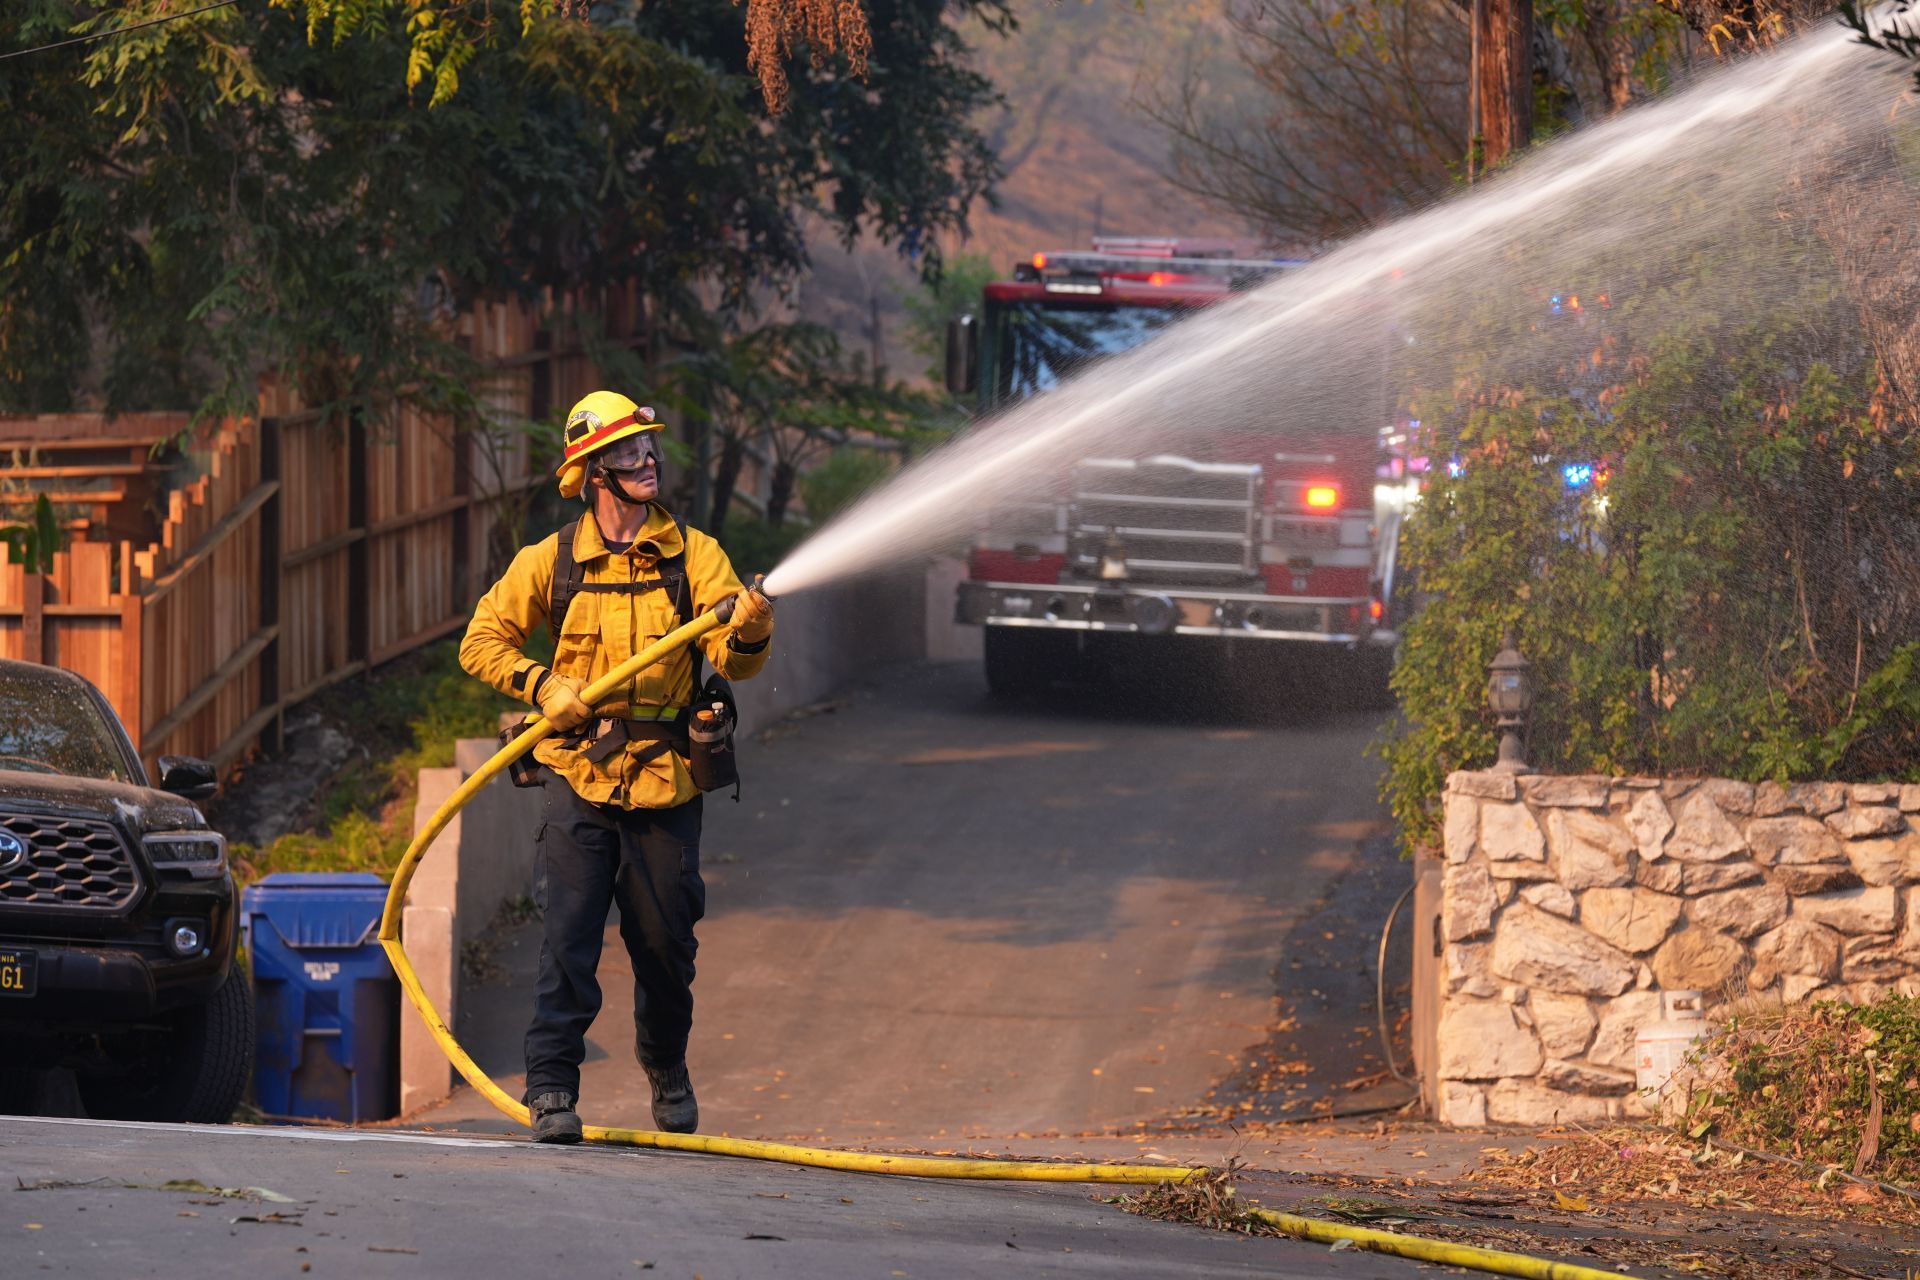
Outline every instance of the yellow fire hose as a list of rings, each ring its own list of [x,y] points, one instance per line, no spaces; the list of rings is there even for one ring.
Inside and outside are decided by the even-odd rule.
[[[748,1158],[843,1171],[950,1179],[1133,1184],[1177,1184],[1204,1173],[1204,1169],[1112,1164],[1076,1164],[918,1157],[840,1151],[753,1140],[588,1125],[583,1128],[586,1140],[613,1144]],[[403,988],[438,1045],[461,1075],[500,1111],[522,1125],[532,1125],[529,1109],[502,1090],[463,1049],[422,987],[404,948],[399,929],[407,888],[424,853],[456,813],[480,791],[552,731],[544,718],[535,718],[524,731],[459,786],[414,837],[395,872],[385,904],[378,937]],[[1256,1209],[1254,1215],[1287,1234],[1322,1242],[1349,1240],[1358,1248],[1536,1280],[1633,1280],[1626,1276],[1508,1253],[1446,1243]],[[731,611],[725,604],[671,632],[581,691],[581,700],[592,706],[651,666],[725,622]]]

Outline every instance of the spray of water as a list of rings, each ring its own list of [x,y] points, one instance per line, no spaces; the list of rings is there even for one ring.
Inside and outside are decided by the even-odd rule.
[[[770,593],[789,594],[957,545],[994,506],[1052,493],[1062,469],[1080,457],[1162,452],[1255,422],[1277,434],[1341,424],[1370,433],[1379,424],[1386,334],[1445,347],[1448,332],[1398,334],[1386,317],[1468,315],[1477,308],[1532,305],[1529,294],[1561,273],[1643,256],[1650,236],[1659,238],[1661,258],[1684,269],[1692,247],[1706,249],[1751,226],[1822,162],[1873,130],[1885,131],[1901,74],[1836,30],[1822,31],[1546,148],[1475,191],[1357,238],[1306,267],[1182,322],[1160,337],[982,425],[913,465],[805,542],[767,578]],[[1742,280],[1749,306],[1792,295],[1793,280]]]

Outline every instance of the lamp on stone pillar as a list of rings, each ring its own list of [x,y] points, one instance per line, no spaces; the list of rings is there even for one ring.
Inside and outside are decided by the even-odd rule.
[[[1524,759],[1521,742],[1521,733],[1533,702],[1534,691],[1530,663],[1515,647],[1509,631],[1503,637],[1501,649],[1489,665],[1487,700],[1501,734],[1497,758],[1492,770],[1512,774],[1530,774],[1535,771]]]

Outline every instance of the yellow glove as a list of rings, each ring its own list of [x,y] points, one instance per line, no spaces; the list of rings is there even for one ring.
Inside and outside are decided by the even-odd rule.
[[[769,638],[773,627],[773,609],[771,603],[762,595],[751,590],[743,590],[737,598],[732,618],[733,633],[744,644],[759,644]]]
[[[577,727],[592,716],[591,708],[578,696],[583,682],[550,672],[539,690],[538,703],[542,714],[555,731],[563,733]]]

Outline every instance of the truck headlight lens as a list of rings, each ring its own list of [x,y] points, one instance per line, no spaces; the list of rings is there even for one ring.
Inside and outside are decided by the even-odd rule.
[[[186,869],[194,878],[213,878],[225,872],[227,847],[225,837],[209,830],[147,835],[143,842],[146,852],[156,868]]]
[[[1132,601],[1133,621],[1140,631],[1147,634],[1165,634],[1173,630],[1179,615],[1178,607],[1172,599],[1163,595],[1136,596]]]

